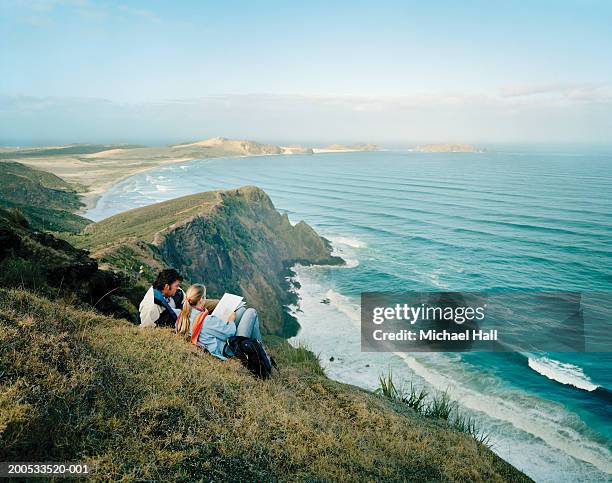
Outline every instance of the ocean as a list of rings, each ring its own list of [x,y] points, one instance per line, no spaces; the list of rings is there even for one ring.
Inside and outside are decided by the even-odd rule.
[[[303,219],[333,243],[334,250],[347,261],[346,267],[296,267],[300,307],[291,307],[303,329],[289,342],[304,344],[319,355],[327,374],[334,379],[372,389],[377,388],[379,375],[392,371],[396,381],[448,392],[491,438],[492,450],[538,481],[612,481],[612,400],[607,396],[612,388],[612,352],[535,354],[513,353],[368,353],[360,351],[360,293],[368,291],[478,291],[515,290],[612,292],[612,151],[594,147],[560,148],[510,146],[483,153],[419,153],[406,150],[278,156],[260,156],[208,159],[164,166],[128,178],[113,186],[86,215],[95,221],[129,209],[201,191],[256,185],[267,191],[278,210],[287,213],[292,223]]]

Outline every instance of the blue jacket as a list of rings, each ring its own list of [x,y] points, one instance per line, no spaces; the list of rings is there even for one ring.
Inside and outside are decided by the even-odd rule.
[[[209,315],[204,319],[198,339],[197,345],[207,349],[211,354],[225,361],[226,357],[222,353],[225,341],[230,337],[236,334],[236,324],[233,322],[226,323],[215,315]],[[190,315],[190,324],[189,333],[191,338],[193,327],[195,320],[200,313],[197,309],[192,308]]]

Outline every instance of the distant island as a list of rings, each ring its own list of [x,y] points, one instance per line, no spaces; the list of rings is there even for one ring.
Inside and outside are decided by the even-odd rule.
[[[62,146],[27,148],[0,148],[0,161],[14,161],[57,175],[78,189],[84,203],[81,213],[93,208],[100,196],[114,184],[127,177],[163,164],[186,162],[196,159],[229,156],[244,156],[286,154],[310,154],[334,152],[367,151],[378,149],[374,144],[361,144],[347,145],[333,144],[324,148],[313,148],[296,145],[282,146],[246,140],[238,140],[221,137],[214,137],[209,139],[179,144],[155,147],[123,144],[74,144]]]
[[[486,150],[467,144],[458,144],[442,143],[440,144],[427,144],[418,146],[414,149],[416,152],[431,153],[481,153]]]

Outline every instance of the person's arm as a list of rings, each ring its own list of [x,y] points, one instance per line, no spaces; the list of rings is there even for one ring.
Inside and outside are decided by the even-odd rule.
[[[236,331],[236,325],[232,322],[227,323],[216,316],[210,315],[204,320],[203,326],[207,334],[223,340],[224,340],[231,336],[235,335]]]

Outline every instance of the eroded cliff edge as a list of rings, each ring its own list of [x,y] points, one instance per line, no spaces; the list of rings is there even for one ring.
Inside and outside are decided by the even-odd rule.
[[[187,282],[199,282],[207,285],[210,297],[217,297],[228,291],[243,294],[248,303],[260,312],[266,332],[287,337],[296,334],[299,326],[294,318],[286,313],[285,306],[294,301],[286,281],[289,267],[294,264],[343,264],[343,259],[332,255],[331,244],[303,221],[292,226],[287,216],[279,213],[266,193],[256,186],[246,186],[239,189],[199,193],[125,212],[88,226],[83,233],[72,238],[75,244],[91,251],[92,256],[100,261],[102,267],[123,272],[136,286],[132,299],[135,306],[139,295],[161,267],[173,266],[188,278]]]

